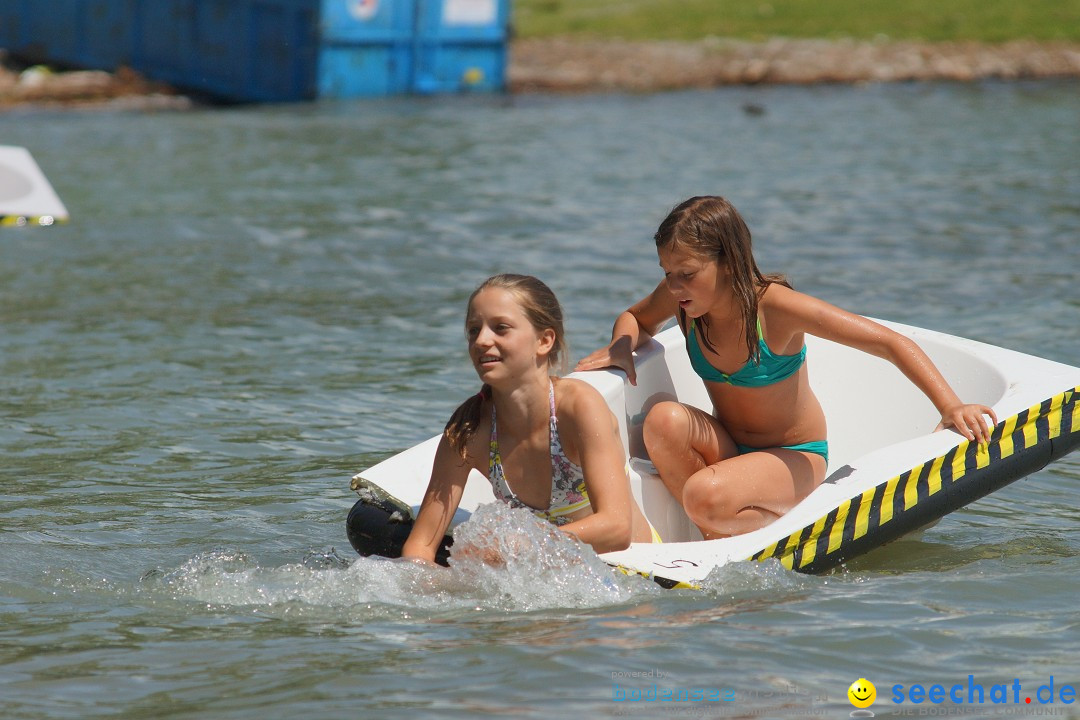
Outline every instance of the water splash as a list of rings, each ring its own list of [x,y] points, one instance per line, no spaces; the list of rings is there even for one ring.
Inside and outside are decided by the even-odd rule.
[[[776,558],[759,562],[753,561],[729,563],[714,568],[701,583],[701,590],[712,595],[721,596],[743,596],[761,593],[776,593],[780,594],[797,593],[815,586],[819,582],[817,578],[788,570]]]
[[[374,557],[346,561],[334,551],[309,553],[302,562],[264,568],[248,554],[225,548],[197,554],[172,571],[154,570],[143,577],[143,588],[182,601],[196,601],[212,607],[247,606],[270,611],[303,612],[305,608],[359,608],[407,611],[499,610],[516,612],[558,608],[592,608],[619,604],[663,591],[643,578],[625,577],[602,562],[589,548],[527,512],[497,503],[480,507],[471,519],[457,528],[449,568],[423,566],[413,562]]]
[[[526,610],[560,607],[593,607],[625,602],[637,596],[659,592],[655,585],[642,579],[622,575],[600,560],[590,548],[522,509],[515,509],[499,503],[480,506],[469,521],[457,528],[450,560],[451,572],[457,580],[466,584],[493,606]]]

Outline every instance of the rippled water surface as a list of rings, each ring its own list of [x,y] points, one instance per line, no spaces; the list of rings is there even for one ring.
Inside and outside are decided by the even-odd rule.
[[[1080,585],[1079,453],[944,519],[919,538],[900,541],[827,576],[808,577],[768,564],[724,567],[701,591],[664,591],[642,579],[615,577],[598,561],[543,534],[506,568],[495,570],[464,560],[444,574],[354,555],[344,535],[349,475],[433,434],[476,381],[465,358],[461,327],[464,299],[479,281],[498,270],[538,274],[563,300],[574,359],[604,342],[614,315],[660,279],[650,236],[670,206],[692,194],[724,193],[745,213],[764,269],[787,271],[798,287],[849,309],[1080,364],[1080,93],[1075,83],[739,89],[654,95],[403,100],[150,114],[20,112],[0,115],[0,143],[29,147],[73,215],[64,228],[0,231],[0,715],[6,718],[680,717],[848,717],[847,686],[862,676],[878,685],[877,716],[893,714],[892,686],[1022,683],[1025,695],[1048,683],[1080,685],[1080,628],[1074,604]],[[960,706],[973,717],[1046,710],[1080,718],[1060,697],[1053,705]],[[477,542],[521,523],[514,513],[496,507],[476,521]],[[724,699],[694,703],[649,702],[649,689],[711,692]]]

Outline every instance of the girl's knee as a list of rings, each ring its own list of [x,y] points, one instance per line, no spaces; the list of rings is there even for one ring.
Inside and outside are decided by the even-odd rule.
[[[741,508],[738,500],[735,496],[716,475],[711,467],[690,477],[683,489],[682,502],[688,517],[699,526],[703,525],[712,526],[717,523],[733,520]]]
[[[673,401],[662,401],[651,408],[646,417],[643,428],[643,438],[647,449],[651,452],[665,442],[670,443],[671,437],[684,436],[689,433],[689,420],[687,411],[681,404]]]

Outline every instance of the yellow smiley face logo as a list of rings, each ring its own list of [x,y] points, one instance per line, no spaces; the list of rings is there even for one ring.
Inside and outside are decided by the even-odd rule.
[[[876,688],[872,683],[864,678],[860,678],[849,687],[848,692],[848,698],[852,705],[858,708],[866,708],[873,704],[876,698]]]

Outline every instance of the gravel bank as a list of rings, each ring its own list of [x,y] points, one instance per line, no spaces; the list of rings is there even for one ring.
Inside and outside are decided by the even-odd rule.
[[[0,50],[0,111],[21,107],[72,107],[150,109],[185,109],[193,103],[164,84],[151,82],[130,70],[122,69],[114,73],[99,71],[79,71],[57,72],[43,66],[24,67],[6,59]]]
[[[920,81],[1080,77],[1080,45],[1016,41],[1000,45],[969,43],[922,43],[902,41],[800,40],[778,38],[761,43],[716,39],[693,42],[634,42],[555,39],[515,41],[507,80],[512,92],[622,90],[643,92],[668,89],[746,84],[794,84]]]

